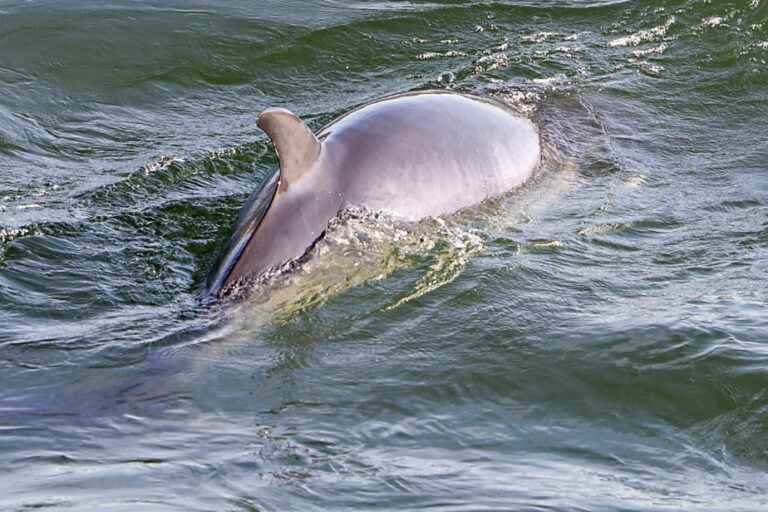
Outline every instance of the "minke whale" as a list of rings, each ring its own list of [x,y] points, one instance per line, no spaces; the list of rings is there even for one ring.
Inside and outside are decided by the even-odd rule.
[[[391,96],[365,105],[335,119],[315,134],[300,118],[286,109],[271,107],[259,114],[257,124],[271,139],[279,160],[279,170],[252,194],[241,211],[237,227],[207,281],[206,296],[214,298],[223,297],[277,268],[303,257],[323,235],[329,222],[344,208],[357,207],[388,212],[407,221],[449,214],[520,186],[531,176],[540,160],[540,139],[534,124],[497,100],[444,91],[426,91]]]

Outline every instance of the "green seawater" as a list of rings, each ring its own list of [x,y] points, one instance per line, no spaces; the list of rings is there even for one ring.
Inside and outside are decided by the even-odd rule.
[[[0,0],[0,510],[231,511],[487,510],[566,511],[768,511],[768,4],[765,0],[535,1],[147,0]],[[254,117],[267,106],[289,107],[316,129],[342,113],[384,95],[423,89],[448,89],[498,98],[532,119],[542,132],[544,159],[535,179],[520,189],[458,215],[409,225],[369,212],[345,212],[304,265],[233,308],[202,307],[199,292],[249,193],[273,172],[278,161]]]

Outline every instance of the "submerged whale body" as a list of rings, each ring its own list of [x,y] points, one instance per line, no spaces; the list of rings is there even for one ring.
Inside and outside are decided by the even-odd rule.
[[[303,256],[323,234],[328,224],[343,208],[354,206],[386,211],[405,220],[414,220],[451,213],[512,189],[522,184],[530,177],[539,161],[540,144],[537,130],[533,124],[497,101],[450,92],[432,91],[397,95],[368,104],[338,118],[314,134],[302,120],[288,110],[277,108],[267,109],[258,116],[258,125],[271,139],[279,159],[279,170],[251,196],[241,212],[237,228],[208,281],[207,294],[214,297],[226,295],[238,284],[256,278],[273,269]]]

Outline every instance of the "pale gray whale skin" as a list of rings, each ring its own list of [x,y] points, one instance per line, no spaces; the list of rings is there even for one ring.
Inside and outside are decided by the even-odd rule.
[[[207,282],[207,295],[215,297],[225,295],[237,284],[257,277],[272,269],[302,257],[323,234],[329,222],[345,207],[356,206],[389,212],[405,220],[415,220],[452,213],[520,186],[531,176],[540,159],[539,133],[533,123],[495,100],[444,91],[425,91],[388,97],[358,108],[332,121],[315,135],[300,118],[286,109],[270,108],[259,114],[257,124],[271,139],[279,159],[279,170],[251,197],[241,213],[237,229]]]

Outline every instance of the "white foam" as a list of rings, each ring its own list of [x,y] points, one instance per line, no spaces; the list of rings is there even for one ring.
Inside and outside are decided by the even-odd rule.
[[[607,44],[611,47],[616,47],[637,46],[644,42],[655,41],[665,37],[669,29],[676,21],[675,16],[671,16],[664,24],[654,27],[650,29],[637,32],[628,36],[621,37],[613,40]]]
[[[556,52],[568,54],[572,54],[579,53],[583,52],[583,48],[578,47],[566,46],[559,46],[555,49],[555,53]]]
[[[509,57],[504,53],[500,52],[480,57],[476,62],[476,72],[489,71],[508,66],[510,62]]]
[[[640,62],[640,70],[649,75],[656,77],[660,77],[665,69],[663,66],[654,63],[646,62]]]
[[[163,156],[155,162],[149,164],[143,167],[142,170],[146,176],[147,175],[159,171],[163,170],[167,168],[174,163],[182,163],[185,161],[180,158],[168,156]]]
[[[416,56],[416,60],[431,60],[441,58],[449,58],[462,57],[466,56],[466,53],[459,51],[452,50],[445,52],[424,52]]]
[[[250,314],[234,316],[251,317],[253,308],[268,314],[259,317],[284,318],[302,310],[317,306],[347,289],[386,278],[399,269],[410,267],[419,262],[431,262],[410,290],[403,291],[401,295],[392,297],[392,302],[384,309],[394,309],[452,281],[459,275],[471,256],[483,248],[482,239],[470,229],[453,219],[431,218],[415,223],[403,221],[386,212],[350,207],[329,222],[325,235],[300,262],[289,263],[251,283],[243,283],[243,290],[250,289],[247,309]]]
[[[525,35],[521,37],[521,42],[541,43],[551,39],[558,38],[564,36],[561,33],[555,32],[542,31],[537,33]]]
[[[545,78],[537,78],[532,80],[532,82],[541,85],[552,87],[559,84],[564,84],[568,82],[567,78],[564,74],[560,73],[553,76]]]
[[[18,228],[8,228],[0,229],[0,243],[8,242],[20,237],[25,236],[39,234],[37,232],[25,227]]]
[[[668,49],[669,45],[667,43],[663,43],[659,45],[651,48],[639,50],[633,50],[632,55],[638,58],[644,57],[650,55],[660,55],[664,53]]]
[[[511,91],[497,92],[492,93],[492,96],[509,105],[524,115],[531,115],[537,110],[537,106],[541,100],[541,95],[532,91],[512,90]]]
[[[721,25],[725,23],[725,18],[720,16],[711,16],[702,20],[702,27],[716,27]]]

